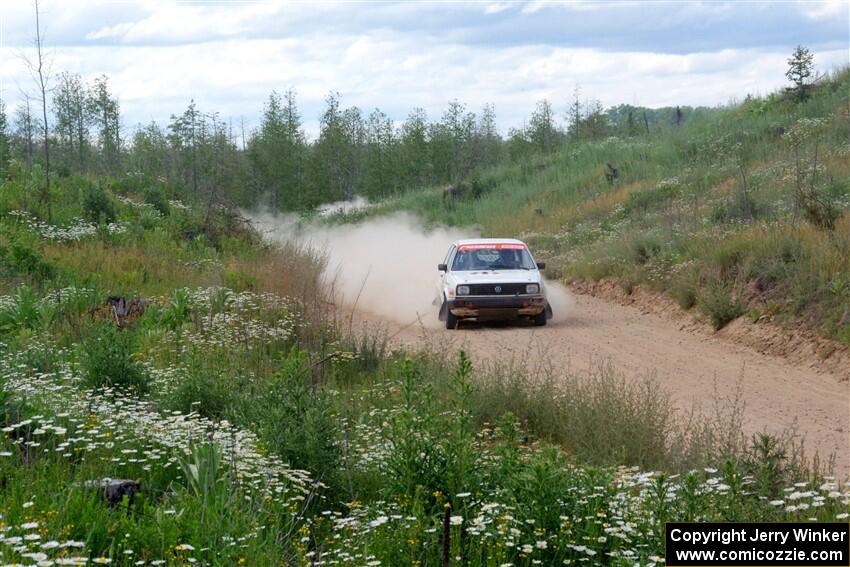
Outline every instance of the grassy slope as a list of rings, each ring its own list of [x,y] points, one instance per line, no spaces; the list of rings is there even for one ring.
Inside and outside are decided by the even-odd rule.
[[[270,248],[226,212],[217,213],[206,230],[202,211],[128,192],[124,183],[73,177],[54,185],[53,220],[32,193],[32,179],[5,181],[0,192],[0,415],[3,435],[0,441],[0,551],[4,562],[108,560],[117,565],[199,562],[218,565],[308,564],[316,559],[361,565],[438,564],[443,544],[473,565],[553,563],[608,557],[614,565],[654,564],[661,550],[664,520],[730,520],[839,519],[847,517],[850,495],[829,479],[808,478],[788,446],[765,440],[750,448],[736,434],[740,417],[734,410],[710,423],[678,423],[668,399],[651,383],[629,384],[604,367],[582,376],[529,376],[514,367],[471,367],[465,359],[449,362],[436,353],[387,353],[379,337],[348,338],[340,334],[325,310],[319,282],[322,261],[298,250]],[[619,188],[602,187],[595,164],[582,173],[563,155],[534,165],[490,172],[498,187],[488,199],[459,205],[449,212],[456,223],[473,216],[490,225],[541,232],[590,218],[596,191],[602,218],[641,180],[666,176],[655,161],[635,158]],[[89,484],[105,478],[139,479],[143,490],[133,501],[108,507]],[[105,304],[110,294],[148,299],[146,313],[117,329]],[[563,268],[581,265],[565,259],[574,231],[538,240]],[[573,159],[590,164],[605,158],[609,144],[584,145]],[[432,196],[416,195],[436,219],[445,214]],[[686,472],[674,478],[618,465]],[[550,206],[542,217],[534,212],[544,192]],[[658,148],[656,153],[674,163],[676,151]],[[73,219],[88,215],[101,218],[98,226]],[[513,207],[526,217],[503,213]]]
[[[685,309],[697,305],[718,326],[746,312],[800,322],[850,344],[850,105],[850,70],[833,75],[806,103],[794,104],[777,95],[756,99],[697,118],[678,128],[670,127],[648,138],[610,139],[571,145],[552,155],[482,173],[481,184],[491,189],[478,199],[444,202],[439,191],[412,193],[377,207],[376,213],[407,208],[422,213],[430,222],[480,226],[485,235],[518,236],[529,241],[554,277],[618,278],[627,289],[639,283],[670,292]],[[793,187],[795,154],[790,132],[808,118],[823,120],[817,148],[812,136],[798,146],[802,168],[809,169],[817,151],[817,184],[824,198],[840,215],[833,230],[823,230],[806,221],[794,204]],[[742,183],[739,161],[743,163],[754,214],[749,216],[740,196]],[[606,161],[620,168],[620,180],[610,185],[604,176]]]

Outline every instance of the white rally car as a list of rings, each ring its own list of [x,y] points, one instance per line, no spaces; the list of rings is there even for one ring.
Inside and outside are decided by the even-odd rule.
[[[435,304],[440,304],[439,319],[445,322],[447,329],[455,329],[459,321],[466,319],[479,321],[529,318],[538,326],[543,326],[552,315],[552,311],[547,300],[543,278],[540,272],[546,264],[535,262],[525,243],[514,239],[468,239],[455,241],[451,246],[443,262],[437,266],[440,273]]]

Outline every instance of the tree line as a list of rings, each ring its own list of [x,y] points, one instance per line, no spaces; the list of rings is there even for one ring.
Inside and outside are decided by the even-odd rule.
[[[367,114],[355,106],[344,106],[340,94],[328,94],[320,117],[318,137],[311,140],[305,133],[294,90],[271,93],[265,103],[258,126],[246,134],[242,120],[236,126],[216,113],[199,109],[194,101],[163,125],[156,122],[137,126],[129,132],[122,127],[120,105],[104,75],[87,84],[78,74],[61,73],[49,91],[52,96],[40,114],[41,101],[24,94],[10,121],[0,99],[0,172],[7,177],[44,170],[48,165],[58,177],[99,174],[114,177],[128,176],[175,187],[180,196],[205,202],[251,206],[262,202],[278,210],[308,209],[322,203],[362,196],[378,200],[407,190],[457,182],[490,167],[556,151],[568,143],[608,137],[648,135],[662,123],[677,126],[697,110],[687,107],[648,109],[623,105],[605,110],[598,101],[581,101],[577,89],[565,113],[558,113],[549,100],[540,100],[526,122],[502,136],[498,130],[494,105],[488,104],[476,112],[457,100],[450,101],[441,116],[433,121],[422,108],[413,109],[400,124],[377,108]]]
[[[549,100],[540,100],[526,122],[503,137],[497,129],[494,105],[486,104],[477,114],[459,100],[452,100],[439,118],[432,121],[422,108],[413,109],[399,125],[378,108],[366,114],[356,106],[345,107],[338,92],[328,94],[320,119],[318,137],[312,141],[305,135],[294,89],[269,94],[258,127],[246,134],[241,119],[235,136],[232,121],[223,119],[218,113],[198,109],[193,99],[183,113],[172,115],[164,127],[156,122],[137,126],[128,136],[122,125],[119,102],[104,75],[87,84],[78,74],[62,73],[52,81],[42,48],[38,0],[35,0],[36,59],[25,61],[35,81],[37,96],[23,92],[10,123],[4,102],[0,98],[0,180],[26,177],[44,202],[50,217],[51,176],[98,175],[134,180],[134,188],[164,184],[185,199],[205,202],[209,208],[221,202],[248,207],[262,202],[278,210],[308,209],[322,203],[348,199],[358,195],[377,200],[412,189],[459,182],[489,167],[555,152],[567,144],[613,136],[627,137],[646,136],[663,127],[676,127],[708,109],[684,107],[649,109],[624,104],[606,110],[598,100],[582,100],[577,86],[561,118]],[[794,83],[795,98],[804,101],[812,74],[813,56],[800,45],[789,60],[788,78]]]

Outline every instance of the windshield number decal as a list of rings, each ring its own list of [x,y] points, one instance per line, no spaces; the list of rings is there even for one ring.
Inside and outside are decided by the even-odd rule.
[[[486,243],[484,244],[468,244],[459,246],[458,250],[462,252],[464,251],[483,250],[524,250],[526,249],[525,245],[509,243]]]

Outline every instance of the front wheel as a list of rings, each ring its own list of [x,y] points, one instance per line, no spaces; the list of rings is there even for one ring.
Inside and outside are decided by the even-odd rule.
[[[545,310],[539,314],[533,317],[533,321],[535,326],[545,326],[547,323],[547,314]]]
[[[446,309],[446,313],[445,320],[446,329],[453,330],[457,328],[458,322],[458,318],[452,314],[450,310]]]

